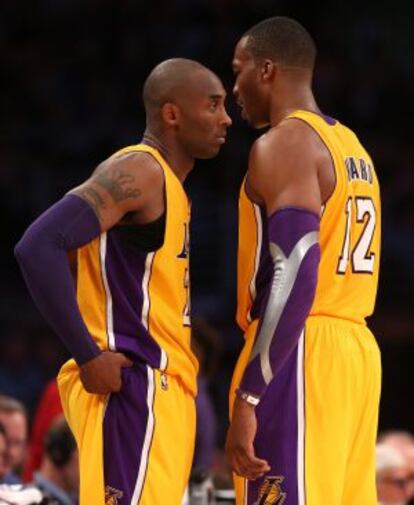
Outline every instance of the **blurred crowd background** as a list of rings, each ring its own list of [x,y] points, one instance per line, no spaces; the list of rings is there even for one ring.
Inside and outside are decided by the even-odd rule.
[[[18,399],[26,406],[30,420],[39,400],[40,394],[68,355],[34,307],[24,285],[13,256],[13,247],[30,222],[67,191],[87,178],[97,164],[122,146],[139,142],[145,120],[141,97],[142,85],[151,68],[164,59],[179,56],[196,59],[214,70],[222,79],[228,93],[227,107],[234,121],[225,146],[217,159],[197,163],[186,184],[193,203],[192,236],[192,301],[197,346],[203,365],[203,383],[215,416],[212,443],[222,448],[227,422],[227,392],[232,369],[243,340],[234,322],[236,283],[237,203],[239,186],[245,172],[248,149],[258,132],[252,132],[241,120],[231,94],[232,84],[231,59],[234,45],[243,32],[254,23],[270,15],[292,15],[310,29],[320,52],[315,75],[315,92],[321,110],[355,129],[372,155],[382,186],[383,212],[383,241],[382,264],[377,310],[370,322],[382,350],[384,374],[380,421],[380,430],[396,428],[414,432],[414,313],[414,234],[414,148],[412,123],[414,78],[414,32],[412,28],[413,9],[397,2],[320,2],[314,5],[298,0],[156,0],[149,3],[136,0],[39,0],[34,2],[0,1],[0,51],[2,75],[0,83],[0,392]]]

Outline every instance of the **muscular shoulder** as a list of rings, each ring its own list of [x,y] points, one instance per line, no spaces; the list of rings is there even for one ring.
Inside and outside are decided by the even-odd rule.
[[[91,179],[101,183],[110,191],[112,190],[114,198],[118,197],[117,193],[124,188],[128,191],[135,189],[134,193],[139,193],[141,188],[146,186],[150,187],[163,185],[164,177],[162,168],[156,159],[148,153],[144,152],[132,152],[116,156],[112,156],[103,162],[97,167],[92,175]]]
[[[252,169],[261,170],[271,169],[273,171],[284,170],[286,164],[291,165],[293,169],[300,169],[302,172],[304,165],[309,166],[318,161],[320,154],[320,146],[321,142],[318,136],[307,124],[300,120],[296,119],[287,119],[277,126],[271,129],[263,135],[254,143],[251,151]]]
[[[296,119],[288,119],[268,131],[255,142],[250,153],[248,175],[248,184],[259,203],[264,203],[271,211],[282,206],[295,205],[307,207],[315,210],[320,203],[320,195],[318,183],[318,166],[321,154],[321,141],[315,132],[304,122]]]
[[[112,156],[100,164],[95,170],[90,178],[71,192],[78,195],[89,203],[97,215],[103,230],[107,229],[115,224],[128,212],[141,212],[163,199],[164,175],[162,168],[159,164],[151,155],[141,152],[133,152],[118,156]]]

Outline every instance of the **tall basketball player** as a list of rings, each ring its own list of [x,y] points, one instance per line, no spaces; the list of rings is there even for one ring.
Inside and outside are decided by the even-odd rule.
[[[380,388],[380,357],[376,342],[364,319],[373,312],[377,288],[380,246],[380,193],[372,160],[354,133],[338,121],[321,113],[313,96],[311,82],[316,52],[313,41],[305,29],[293,19],[278,17],[265,20],[249,30],[236,45],[233,64],[236,77],[234,92],[245,119],[255,128],[270,127],[255,143],[251,150],[247,175],[240,194],[238,321],[245,333],[245,345],[235,369],[230,396],[232,416],[226,447],[235,474],[237,504],[332,505],[376,505],[375,478],[375,444]]]
[[[16,247],[16,254],[29,289],[40,310],[63,340],[73,357],[60,371],[58,381],[64,411],[80,449],[80,501],[82,505],[125,504],[131,505],[180,504],[191,468],[195,431],[195,407],[197,362],[190,348],[189,250],[189,203],[182,184],[197,158],[215,157],[225,140],[226,129],[232,123],[224,108],[225,91],[217,76],[196,62],[182,58],[164,61],[152,71],[145,83],[143,97],[146,110],[147,126],[141,143],[120,150],[98,166],[89,180],[71,191],[32,224]],[[77,294],[70,274],[67,253],[77,248]]]

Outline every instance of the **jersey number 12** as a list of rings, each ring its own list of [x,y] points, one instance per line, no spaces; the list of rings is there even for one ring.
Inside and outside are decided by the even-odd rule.
[[[347,217],[346,222],[345,236],[341,254],[338,262],[337,273],[341,274],[345,274],[349,261],[351,264],[353,273],[373,273],[374,269],[375,255],[370,249],[374,234],[376,225],[376,210],[371,198],[367,197],[350,197],[347,201],[345,212]],[[358,223],[365,224],[352,250],[351,250],[351,231],[353,219]]]

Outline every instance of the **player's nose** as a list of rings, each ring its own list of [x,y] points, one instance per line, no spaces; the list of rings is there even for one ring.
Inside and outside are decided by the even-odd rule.
[[[228,113],[227,112],[225,108],[223,111],[223,118],[221,124],[225,126],[226,128],[231,126],[232,122],[232,120]]]

